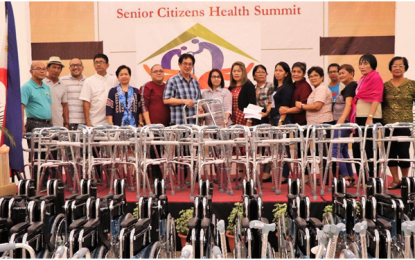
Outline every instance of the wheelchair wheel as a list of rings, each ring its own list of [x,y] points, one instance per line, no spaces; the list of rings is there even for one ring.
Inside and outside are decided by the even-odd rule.
[[[52,225],[50,232],[51,233],[50,242],[54,246],[54,250],[55,250],[61,245],[67,244],[66,243],[65,231],[66,227],[66,219],[64,214],[59,214],[55,219]]]
[[[172,218],[169,212],[167,219],[167,224],[166,239],[167,237],[166,244],[166,252],[168,256],[168,258],[176,258],[176,232],[174,218]]]
[[[166,259],[168,258],[166,250],[163,247],[159,241],[158,241],[154,243],[151,249],[149,258],[154,259]]]
[[[106,254],[107,254],[107,248],[106,250],[105,246],[102,245],[98,247],[92,252],[91,257],[95,259],[104,259]]]

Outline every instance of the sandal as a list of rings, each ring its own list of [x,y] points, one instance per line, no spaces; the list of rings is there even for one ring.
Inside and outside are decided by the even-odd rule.
[[[353,178],[346,180],[346,187],[348,188],[355,187],[355,179]]]
[[[398,189],[401,187],[401,181],[395,182],[395,181],[391,183],[388,187],[389,190]]]

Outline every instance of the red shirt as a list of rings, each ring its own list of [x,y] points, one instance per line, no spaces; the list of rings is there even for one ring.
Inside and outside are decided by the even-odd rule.
[[[303,102],[301,103],[307,104],[307,100],[312,91],[311,87],[308,82],[304,79],[295,83],[295,88],[291,101],[291,107],[295,107],[295,102],[298,101]],[[292,121],[293,123],[297,123],[300,125],[305,125],[307,124],[306,119],[306,114],[304,110],[301,112],[296,114],[292,114]]]
[[[142,112],[149,112],[149,116],[152,124],[163,124],[164,126],[168,126],[170,122],[170,111],[168,106],[163,103],[163,95],[165,87],[165,82],[163,85],[159,85],[152,81],[150,81],[142,86],[140,90],[141,98],[141,102]]]

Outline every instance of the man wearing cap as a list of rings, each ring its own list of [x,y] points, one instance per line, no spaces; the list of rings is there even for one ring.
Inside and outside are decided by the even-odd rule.
[[[46,70],[44,63],[36,61],[31,64],[30,72],[32,76],[30,80],[23,85],[21,89],[21,97],[23,130],[23,134],[30,132],[35,128],[52,127],[51,120],[52,115],[51,111],[52,99],[50,88],[42,81],[45,77],[47,68]],[[37,165],[32,170],[32,176],[35,180],[35,186],[37,182]],[[26,125],[24,124],[25,112],[27,116]],[[28,147],[31,148],[31,144],[28,139]],[[42,158],[45,158],[45,154],[42,152]]]
[[[47,76],[43,80],[44,83],[49,86],[52,96],[52,120],[53,126],[59,127],[63,126],[69,128],[69,116],[67,98],[67,87],[59,78],[60,75],[64,66],[61,61],[59,57],[51,56],[47,64]]]
[[[82,62],[79,58],[74,58],[70,60],[69,65],[70,74],[61,78],[61,80],[67,87],[67,96],[69,115],[69,130],[76,130],[79,124],[85,124],[85,119],[83,111],[83,101],[79,99],[82,88],[86,79],[86,78],[83,74],[84,67]]]

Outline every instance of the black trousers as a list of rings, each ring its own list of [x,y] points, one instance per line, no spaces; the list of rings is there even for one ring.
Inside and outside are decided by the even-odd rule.
[[[374,155],[373,150],[373,141],[366,141],[366,146],[364,147],[366,154],[366,158],[369,159],[373,158]],[[353,153],[353,157],[356,158],[360,158],[360,144],[358,143],[353,143],[352,147]],[[364,128],[366,123],[367,117],[357,117],[356,119],[356,123],[360,126],[362,127],[362,135],[364,135]],[[373,162],[369,162],[369,177],[373,177],[374,167]],[[373,124],[380,123],[383,121],[381,119],[373,118]],[[372,138],[373,136],[373,132],[370,128],[370,130],[368,130],[367,137]],[[360,166],[357,164],[355,164],[357,176],[360,172]]]
[[[410,157],[410,152],[409,154],[410,147],[410,143],[408,142],[391,142],[391,144],[389,156],[390,159],[409,159]],[[409,168],[410,166],[410,162],[398,161],[390,161],[388,164],[389,167],[394,167],[398,166],[401,168]],[[396,128],[393,132],[393,136],[411,136],[411,134],[410,130],[406,128],[402,129]],[[390,131],[386,130],[384,135],[389,136],[390,135]],[[385,149],[387,149],[388,145],[388,143],[386,143],[386,145]]]

